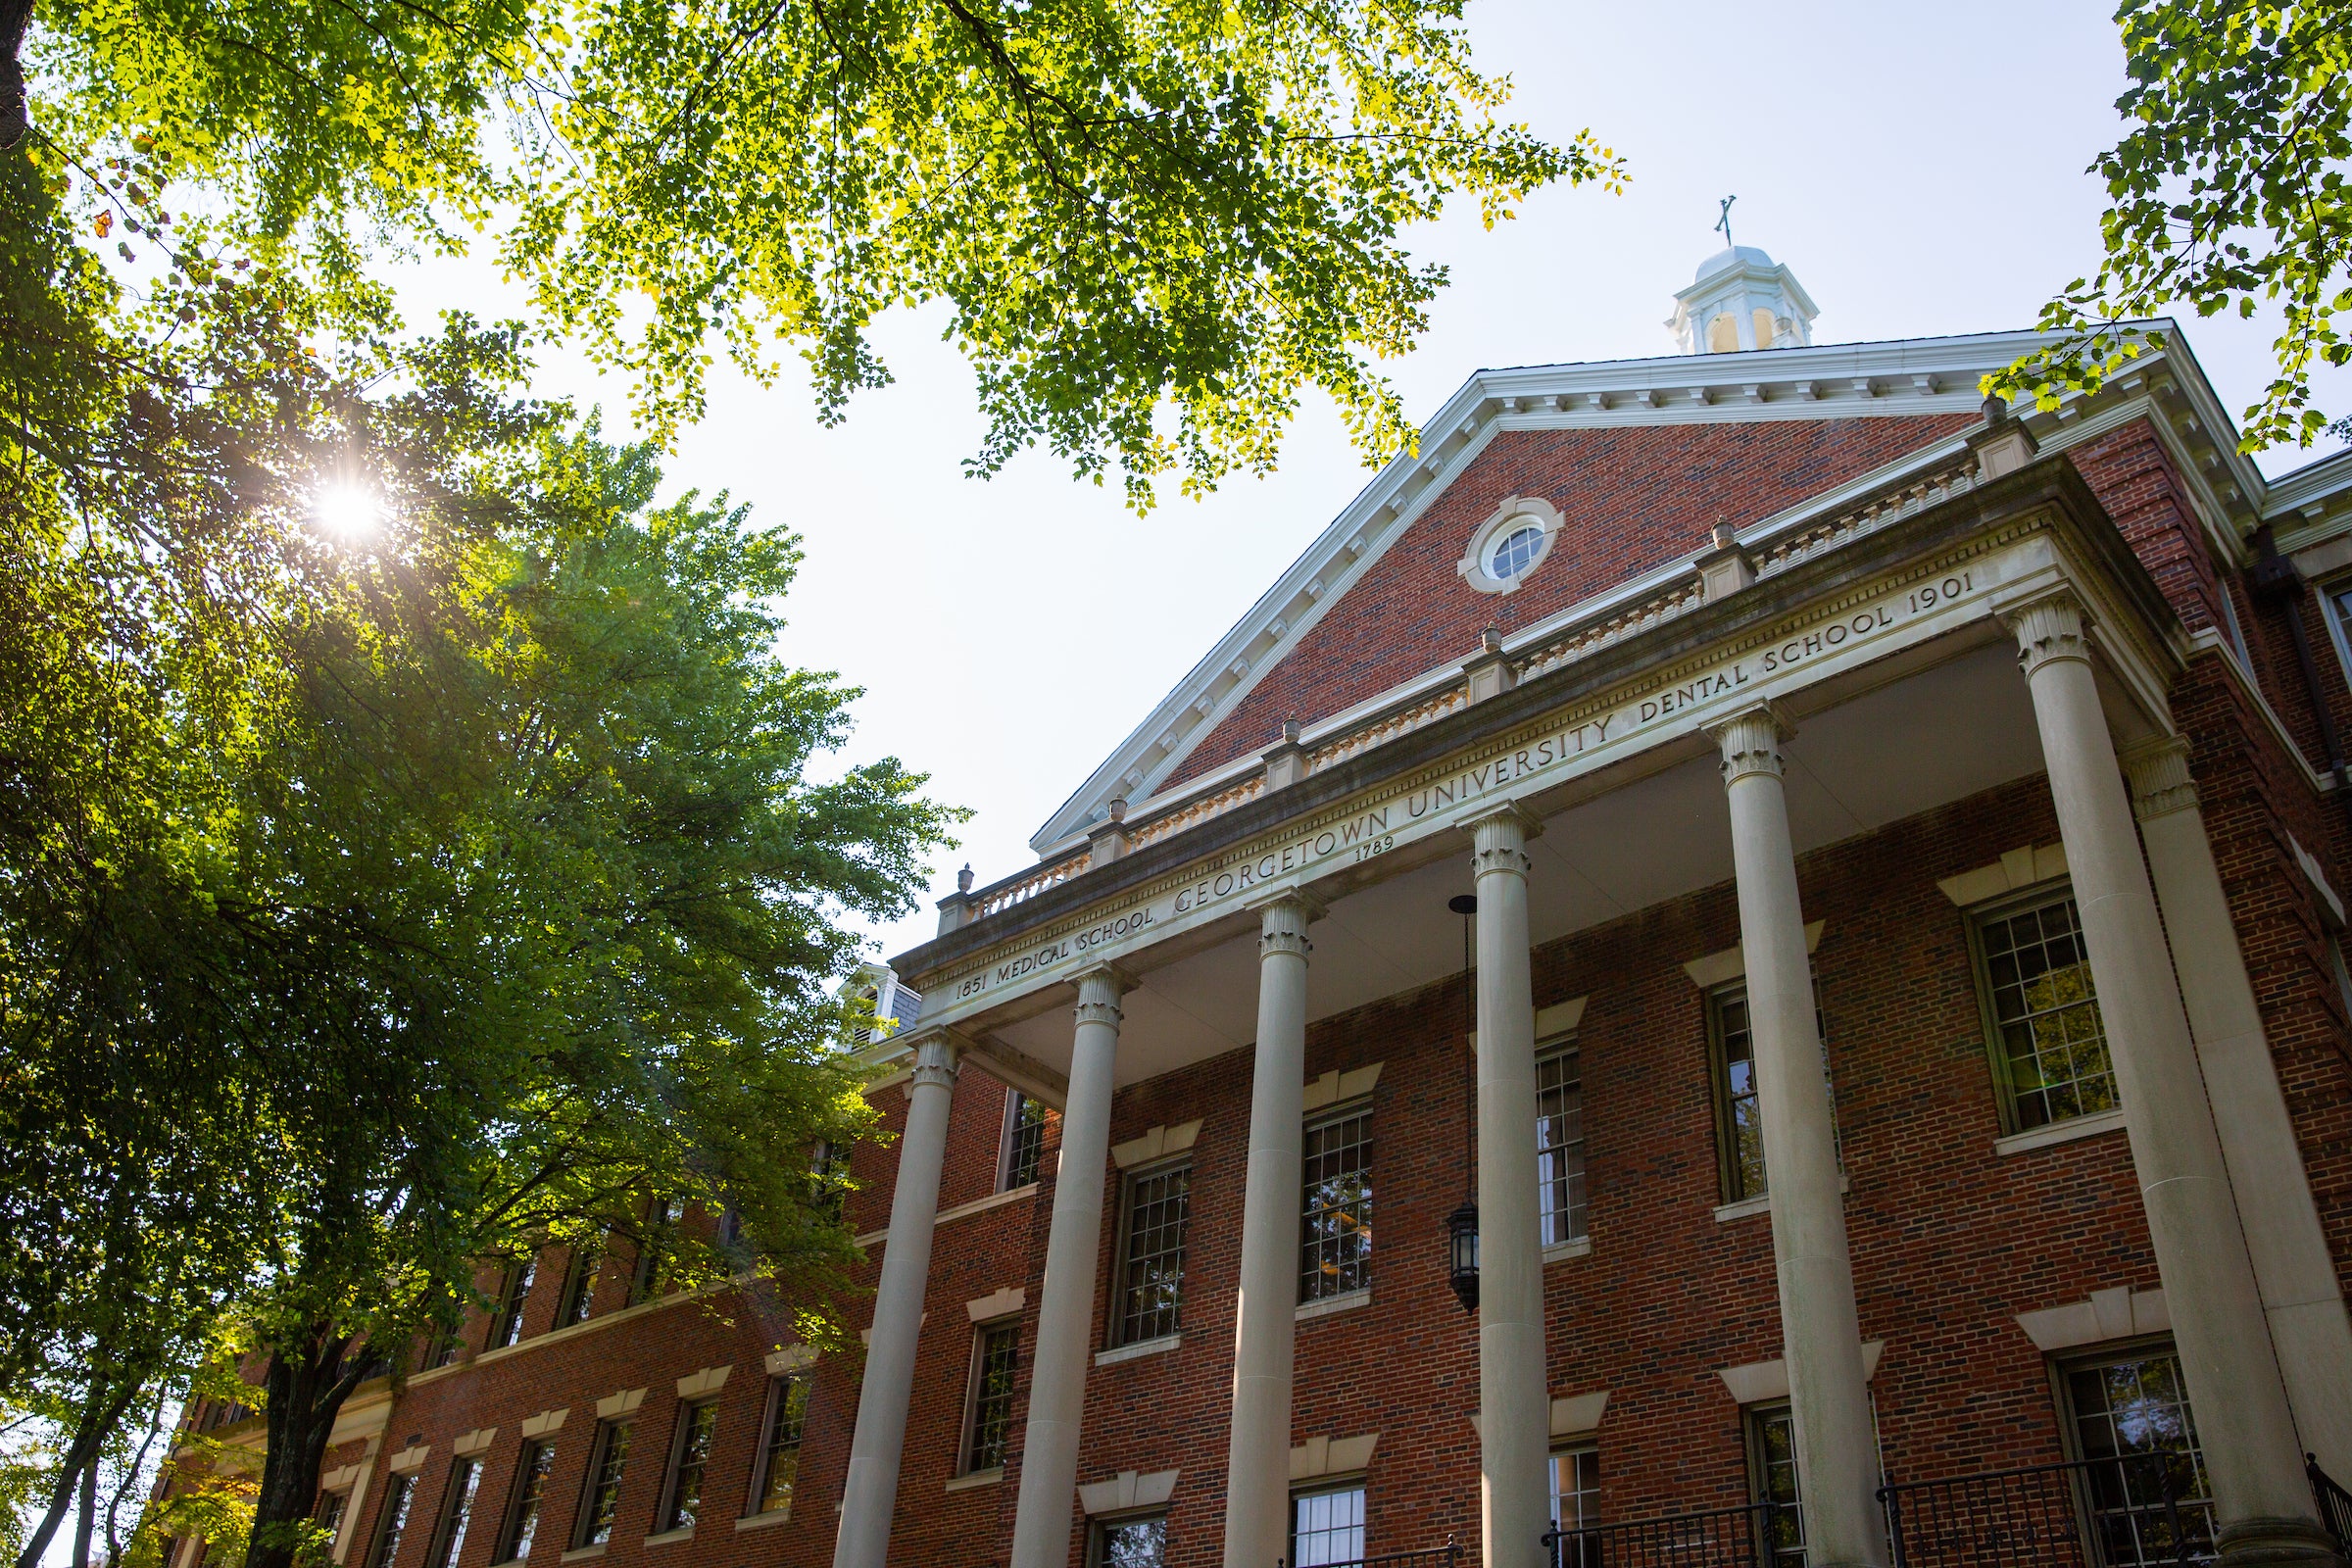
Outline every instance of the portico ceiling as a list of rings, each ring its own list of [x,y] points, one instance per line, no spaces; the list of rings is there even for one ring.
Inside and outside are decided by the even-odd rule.
[[[1817,707],[1794,712],[1798,731],[1785,749],[1790,828],[1800,855],[2043,769],[2031,703],[2007,633],[1990,619],[1809,695]],[[1712,743],[1695,732],[1532,806],[1545,829],[1531,845],[1530,914],[1532,940],[1545,944],[1732,877],[1730,825]],[[1313,930],[1308,990],[1309,1019],[1323,1019],[1440,979],[1461,969],[1461,925],[1446,902],[1471,886],[1467,844],[1442,835],[1358,867],[1362,880],[1335,898]],[[1254,1035],[1257,989],[1256,916],[1242,910],[1185,942],[1145,949],[1122,960],[1139,982],[1124,1000],[1118,1081],[1129,1085],[1250,1044]],[[967,1034],[1005,1045],[1060,1072],[1070,1059],[1072,987],[1036,990],[962,1025]]]

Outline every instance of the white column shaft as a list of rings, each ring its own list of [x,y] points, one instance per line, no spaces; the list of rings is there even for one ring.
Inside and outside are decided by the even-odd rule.
[[[2140,751],[2128,760],[2148,862],[2222,1150],[2300,1441],[2331,1476],[2352,1475],[2352,1328],[2191,780],[2185,741],[2175,739]]]
[[[1315,911],[1308,900],[1281,898],[1262,910],[1260,981],[1238,1301],[1224,1557],[1225,1568],[1271,1568],[1288,1554],[1293,1359],[1299,1260],[1307,927]]]
[[[1884,1563],[1886,1540],[1876,1493],[1878,1468],[1840,1190],[1830,1088],[1824,1066],[1782,776],[1779,722],[1769,710],[1754,710],[1734,719],[1719,731],[1730,809],[1747,1002],[1776,1259],[1784,1350],[1788,1369],[1808,1560],[1822,1567]]]
[[[876,1297],[837,1538],[834,1568],[885,1568],[924,1306],[955,1074],[955,1051],[944,1039],[918,1044],[883,1262]]]
[[[1474,824],[1477,917],[1477,1067],[1482,1531],[1486,1568],[1538,1568],[1544,1561],[1543,1537],[1550,1525],[1548,1463],[1549,1423],[1536,1139],[1536,1094],[1525,841],[1533,824],[1513,808]]]
[[[2314,1507],[2194,1049],[2089,660],[2082,608],[2068,595],[2051,595],[2011,614],[2033,699],[2047,771],[2151,1237],[2228,1549],[2250,1542],[2295,1549],[2294,1527],[2312,1522]]]
[[[1066,1102],[1061,1120],[1060,1153],[1039,1314],[1011,1559],[1012,1568],[1063,1568],[1068,1560],[1088,1365],[1091,1357],[1098,1262],[1105,1195],[1105,1174],[1123,981],[1117,971],[1106,966],[1082,975]]]

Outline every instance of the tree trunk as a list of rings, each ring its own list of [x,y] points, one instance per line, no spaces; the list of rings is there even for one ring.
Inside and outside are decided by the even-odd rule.
[[[21,56],[34,8],[32,0],[0,0],[0,150],[14,149],[28,130],[28,96]]]
[[[94,1454],[81,1470],[80,1502],[76,1523],[71,1568],[89,1568],[90,1549],[97,1509],[98,1455]]]
[[[352,1347],[351,1337],[334,1333],[328,1323],[314,1324],[304,1343],[272,1349],[266,1376],[268,1440],[246,1568],[293,1568],[300,1528],[315,1506],[321,1464],[337,1415],[364,1369],[359,1355],[345,1359]]]
[[[137,1392],[135,1387],[111,1397],[105,1384],[94,1385],[63,1457],[58,1478],[42,1519],[24,1544],[17,1560],[17,1568],[37,1568],[83,1482],[85,1473],[94,1480],[96,1464],[107,1433],[121,1417]]]

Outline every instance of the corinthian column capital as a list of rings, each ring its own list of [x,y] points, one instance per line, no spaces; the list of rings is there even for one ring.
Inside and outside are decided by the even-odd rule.
[[[2004,610],[2000,614],[2018,640],[2020,667],[2030,679],[2043,665],[2062,661],[2088,662],[2090,616],[2073,588],[2063,585]]]
[[[1762,774],[1777,778],[1783,776],[1785,766],[1780,744],[1795,732],[1776,707],[1768,703],[1748,709],[1708,729],[1720,748],[1722,772],[1727,786],[1750,775]]]
[[[959,1070],[958,1060],[960,1053],[955,1038],[944,1030],[915,1041],[910,1088],[928,1086],[952,1089]]]
[[[2184,736],[2173,735],[2136,745],[2125,752],[2121,759],[2131,787],[2135,816],[2143,823],[2198,806],[2198,795],[2189,767],[2189,744]]]
[[[1309,926],[1325,912],[1324,904],[1302,891],[1292,890],[1277,895],[1256,906],[1261,914],[1260,958],[1278,954],[1306,955],[1310,950],[1307,934]]]
[[[1118,1002],[1133,985],[1132,977],[1114,964],[1104,963],[1089,969],[1077,977],[1079,999],[1073,1013],[1078,1024],[1101,1023],[1116,1028],[1124,1017]]]

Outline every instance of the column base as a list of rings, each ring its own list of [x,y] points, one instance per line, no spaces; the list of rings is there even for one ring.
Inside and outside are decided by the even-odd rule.
[[[2344,1568],[2345,1562],[2330,1535],[2312,1522],[2299,1518],[2254,1518],[2238,1520],[2222,1527],[2218,1533],[2219,1562],[2229,1568],[2263,1568],[2275,1564],[2295,1564],[2313,1568]]]

